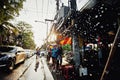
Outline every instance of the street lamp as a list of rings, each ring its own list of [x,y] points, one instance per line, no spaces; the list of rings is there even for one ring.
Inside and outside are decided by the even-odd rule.
[[[35,20],[35,22],[39,22],[47,25],[46,34],[46,39],[48,35],[48,23],[41,21]]]
[[[47,21],[53,22],[54,20],[49,19],[45,19],[45,23]]]
[[[49,19],[45,19],[45,22],[36,20],[34,21],[37,22],[43,23],[47,25],[46,34],[46,46],[48,43],[48,25],[47,21],[53,22],[54,20]]]
[[[47,21],[51,22],[55,21],[50,19],[45,19],[45,22],[41,21],[35,20],[35,22],[39,22],[42,23],[47,24],[46,36],[47,39],[48,33],[48,23],[46,23]]]

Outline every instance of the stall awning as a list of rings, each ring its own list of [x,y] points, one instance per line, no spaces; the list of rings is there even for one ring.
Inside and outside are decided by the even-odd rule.
[[[66,38],[60,41],[60,43],[61,45],[70,44],[72,43],[72,41],[71,37],[66,37]]]

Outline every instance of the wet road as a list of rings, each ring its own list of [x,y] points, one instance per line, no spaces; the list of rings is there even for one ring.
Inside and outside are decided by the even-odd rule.
[[[26,70],[24,74],[18,79],[20,80],[44,80],[45,76],[43,62],[42,64],[42,59],[40,58],[36,60],[34,56],[34,61],[32,58],[33,61],[31,65],[28,69],[29,70]]]
[[[41,60],[41,58],[36,61],[36,59],[34,55],[33,57],[30,58],[25,61],[25,62],[18,65],[16,67],[13,71],[8,73],[9,72],[1,71],[0,72],[0,80],[44,80],[44,74],[45,76],[44,72],[43,67]],[[35,72],[35,66],[36,67],[39,67],[37,68],[36,69],[37,69]],[[37,62],[38,66],[36,66],[36,62]]]

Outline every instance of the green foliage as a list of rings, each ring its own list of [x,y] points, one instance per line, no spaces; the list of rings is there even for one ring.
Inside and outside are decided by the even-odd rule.
[[[31,29],[33,27],[31,25],[25,22],[21,21],[17,24],[18,29],[21,31],[22,39],[22,44],[23,48],[30,49],[34,49],[35,48],[35,44],[33,38],[33,33]]]
[[[19,33],[19,32],[15,26],[8,22],[9,20],[14,19],[14,17],[18,16],[19,15],[19,11],[23,8],[23,2],[27,0],[0,0],[0,44],[3,44],[3,41],[6,41],[8,45],[9,44],[11,43],[11,39],[8,37],[11,36],[13,38],[12,41],[13,39],[12,44],[14,44],[16,43],[15,40],[16,42],[15,38],[16,40],[16,35],[20,34]],[[11,32],[12,30],[12,34]]]
[[[9,44],[13,44],[14,45],[16,40],[15,39],[17,35],[18,37],[19,31],[14,25],[9,22],[3,22],[0,26],[0,44],[4,44],[3,41],[7,42],[5,43],[9,45]]]
[[[19,15],[19,11],[23,8],[23,2],[26,0],[0,0],[0,24],[2,24],[2,23],[14,18],[14,16],[15,16]],[[15,1],[17,2],[14,2]]]
[[[71,51],[71,45],[69,44],[64,45],[62,48],[64,49],[62,50]]]

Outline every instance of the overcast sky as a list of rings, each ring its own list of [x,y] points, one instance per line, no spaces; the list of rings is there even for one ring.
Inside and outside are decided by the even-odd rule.
[[[33,26],[34,39],[36,44],[38,45],[36,46],[41,46],[39,45],[43,44],[43,40],[45,39],[46,35],[46,31],[47,27],[46,24],[38,22],[34,22],[36,21],[34,20],[43,21],[44,23],[45,19],[53,19],[55,15],[56,11],[56,9],[55,0],[26,0],[25,4],[24,2],[24,6],[22,10],[21,12],[20,10],[20,16],[15,19],[18,21],[24,21],[28,23]],[[51,27],[50,25],[49,28]]]

